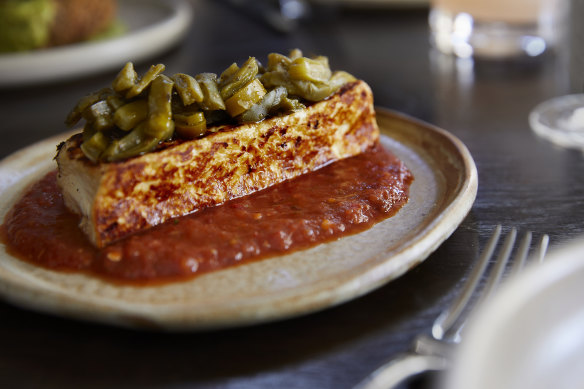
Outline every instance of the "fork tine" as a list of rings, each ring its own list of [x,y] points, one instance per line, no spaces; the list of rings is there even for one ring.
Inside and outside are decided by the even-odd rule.
[[[530,244],[531,244],[532,236],[531,232],[527,232],[524,237],[522,241],[517,255],[514,261],[513,266],[511,270],[511,276],[515,276],[517,274],[523,269],[526,259],[528,255]]]
[[[517,231],[514,227],[509,233],[506,238],[502,249],[496,261],[495,266],[490,275],[488,279],[484,290],[481,295],[482,300],[487,299],[497,287],[501,279],[503,272],[508,261],[513,247],[515,243]]]
[[[546,254],[549,243],[549,235],[545,234],[544,234],[541,240],[539,248],[535,258],[537,259],[538,263],[544,262],[543,261]]]
[[[532,236],[531,232],[527,232],[522,242],[519,250],[517,255],[517,259],[515,260],[511,271],[510,276],[514,276],[519,273],[520,273],[524,266],[529,253],[529,248],[531,244]],[[536,252],[532,258],[538,263],[542,263],[546,254],[549,243],[549,235],[545,234],[541,238],[539,245]]]
[[[443,339],[445,335],[454,325],[460,316],[477,286],[480,279],[485,271],[487,265],[494,251],[496,245],[499,239],[502,227],[498,225],[492,235],[486,247],[483,251],[477,263],[458,297],[449,308],[442,312],[435,321],[432,328],[432,335],[437,339]]]

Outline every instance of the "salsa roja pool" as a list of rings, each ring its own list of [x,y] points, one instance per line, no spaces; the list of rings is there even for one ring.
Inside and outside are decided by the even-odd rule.
[[[365,153],[333,163],[320,169],[253,194],[173,220],[100,249],[94,247],[78,227],[79,217],[67,211],[56,183],[56,172],[51,172],[31,187],[7,214],[2,230],[3,238],[11,253],[20,258],[47,268],[65,271],[82,271],[112,280],[136,283],[187,279],[197,275],[264,258],[307,248],[365,230],[374,224],[395,214],[408,200],[409,187],[414,177],[398,158],[379,145]]]

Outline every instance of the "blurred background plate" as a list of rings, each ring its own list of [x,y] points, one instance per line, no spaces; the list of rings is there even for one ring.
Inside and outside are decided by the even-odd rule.
[[[535,266],[507,284],[475,315],[469,324],[454,370],[445,387],[451,389],[493,389],[523,389],[581,389],[584,385],[584,304],[584,240],[578,240],[551,253],[543,264]]]
[[[21,53],[7,54],[0,55],[0,87],[29,85],[74,78],[113,69],[119,68],[128,61],[138,62],[159,54],[170,47],[185,35],[192,18],[190,5],[186,1],[172,0],[119,0],[118,11],[118,18],[125,27],[126,31],[123,35],[113,38]]]
[[[415,7],[425,7],[429,5],[429,0],[311,0],[315,3],[326,4],[332,4],[342,6],[365,8],[369,8],[376,7],[374,8],[383,7],[393,8],[400,7],[406,8]]]

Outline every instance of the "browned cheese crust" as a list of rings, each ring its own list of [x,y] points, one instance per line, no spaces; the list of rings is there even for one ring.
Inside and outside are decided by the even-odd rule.
[[[117,163],[91,163],[80,151],[81,135],[72,136],[60,149],[56,158],[59,168],[58,181],[69,209],[81,215],[81,227],[96,246],[100,247],[124,237],[174,218],[248,194],[316,169],[331,162],[361,153],[374,144],[380,136],[375,117],[372,94],[368,85],[360,80],[346,85],[328,99],[310,106],[304,110],[284,116],[271,118],[258,123],[223,127],[218,131],[196,140],[174,142],[153,152]]]

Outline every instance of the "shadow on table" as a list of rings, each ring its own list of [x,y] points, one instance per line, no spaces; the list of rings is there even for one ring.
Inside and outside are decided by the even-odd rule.
[[[456,239],[448,240],[424,263],[393,282],[361,298],[321,312],[294,319],[237,329],[197,333],[160,333],[135,331],[62,319],[38,314],[1,304],[0,347],[4,355],[0,365],[0,383],[31,388],[154,387],[229,387],[229,381],[248,382],[250,387],[314,387],[316,381],[320,387],[351,387],[356,376],[363,377],[393,354],[405,351],[404,347],[419,332],[429,329],[432,321],[466,273],[476,254],[477,235],[473,228],[455,231]],[[339,364],[334,377],[318,378],[319,373],[330,375],[330,364]]]

